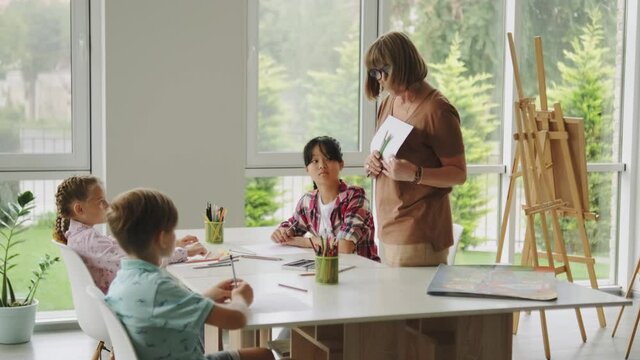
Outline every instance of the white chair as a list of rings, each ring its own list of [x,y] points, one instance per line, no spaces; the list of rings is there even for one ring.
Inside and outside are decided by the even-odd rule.
[[[96,286],[87,267],[79,255],[71,248],[54,240],[52,240],[59,248],[65,264],[70,282],[73,302],[79,326],[85,333],[99,342],[93,357],[93,360],[99,359],[103,348],[111,348],[111,343],[106,326],[94,302],[89,296],[85,290],[88,285]]]
[[[112,341],[114,354],[116,359],[131,360],[136,360],[137,356],[134,348],[128,335],[127,331],[114,312],[109,308],[104,300],[104,295],[101,290],[94,285],[90,285],[86,287],[86,292],[92,299],[94,304],[97,304],[98,307],[108,330],[109,335]]]
[[[461,225],[457,224],[453,224],[453,244],[449,249],[449,253],[447,257],[447,264],[449,265],[453,265],[454,263],[457,250],[459,241],[461,237],[462,233],[464,229]]]

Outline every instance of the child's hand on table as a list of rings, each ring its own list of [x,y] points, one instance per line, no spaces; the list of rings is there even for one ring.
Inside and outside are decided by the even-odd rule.
[[[208,251],[203,245],[198,242],[184,246],[184,248],[187,252],[187,257],[192,257],[198,255],[203,255],[201,256],[207,255]]]
[[[232,291],[234,288],[234,279],[228,279],[223,281],[208,289],[203,295],[207,296],[217,303],[223,303],[230,299],[232,295]],[[238,283],[242,283],[240,279],[237,279]]]
[[[247,305],[247,306],[251,304],[253,301],[253,290],[249,284],[243,281],[238,281],[238,286],[234,289],[231,292],[231,297],[234,298],[239,296],[243,298]]]
[[[271,238],[274,242],[281,244],[291,241],[293,238],[293,234],[291,228],[278,228],[272,233]]]
[[[194,244],[199,242],[197,237],[192,235],[188,235],[180,239],[176,240],[176,247],[181,247],[183,248],[187,246],[187,245]]]

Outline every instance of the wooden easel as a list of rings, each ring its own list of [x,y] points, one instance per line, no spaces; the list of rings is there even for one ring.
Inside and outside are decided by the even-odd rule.
[[[534,99],[524,97],[520,79],[513,37],[510,32],[508,36],[515,78],[519,99],[515,104],[517,132],[513,135],[517,145],[512,167],[513,173],[510,181],[501,230],[496,261],[500,261],[505,236],[506,228],[517,177],[522,177],[525,196],[524,212],[527,217],[527,226],[522,258],[522,265],[539,266],[539,257],[546,258],[556,275],[565,273],[568,281],[574,282],[569,261],[582,262],[587,265],[592,287],[597,289],[597,283],[594,266],[595,262],[591,254],[584,219],[593,215],[586,215],[584,209],[588,207],[588,201],[586,181],[586,166],[583,125],[579,119],[570,119],[563,116],[560,104],[555,104],[552,111],[548,109],[547,101],[541,38],[535,37],[536,58],[541,109],[536,110]],[[559,220],[560,216],[576,216],[584,250],[584,256],[567,256]],[[550,359],[550,354],[545,312],[541,310],[540,314],[546,358]],[[539,216],[544,243],[545,252],[537,251],[535,219],[535,215]],[[576,315],[582,339],[587,341],[580,309],[576,308]],[[603,311],[599,307],[598,314],[601,327],[606,325]],[[514,314],[514,333],[517,332],[519,313]],[[553,230],[553,247],[547,220],[551,219],[551,226]],[[554,261],[559,261],[563,264],[557,267]],[[577,166],[578,172],[574,171]]]
[[[634,340],[638,325],[640,321],[640,309],[639,309],[629,341],[627,349],[625,356],[625,359],[628,359],[632,345]],[[626,298],[631,298],[632,291],[634,282],[635,282],[637,276],[640,271],[640,259],[639,259],[634,272],[628,286],[628,289],[626,294]],[[614,337],[616,333],[619,324],[623,313],[625,308],[624,304],[620,310],[612,333],[612,337]]]
[[[595,270],[595,264],[586,230],[585,220],[597,220],[597,215],[588,210],[589,206],[584,131],[584,125],[580,118],[565,117],[559,112],[555,114],[547,110],[547,101],[541,38],[535,38],[537,68],[541,110],[535,117],[535,128],[550,144],[543,153],[545,161],[544,165],[545,179],[553,185],[548,187],[552,199],[560,199],[565,203],[558,209],[561,216],[575,218],[580,235],[584,256],[566,256],[572,262],[585,263],[588,273],[591,287],[598,290],[597,277]],[[506,202],[503,214],[496,258],[496,262],[500,262],[517,178],[522,176],[522,170],[518,168],[522,152],[516,147]],[[520,80],[513,37],[510,32],[508,36],[518,95],[520,100],[525,99]],[[597,307],[599,323],[601,327],[606,327],[606,321],[602,307]],[[525,249],[523,249],[523,261],[527,255],[525,239]],[[556,259],[564,258],[561,254],[553,254]],[[545,252],[538,255],[550,259]],[[565,266],[570,267],[567,262]]]

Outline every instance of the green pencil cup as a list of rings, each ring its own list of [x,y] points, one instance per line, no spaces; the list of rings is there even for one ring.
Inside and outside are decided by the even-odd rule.
[[[205,227],[205,242],[215,244],[220,244],[224,242],[224,222],[215,222],[205,221],[204,225]]]
[[[339,256],[330,257],[326,257],[318,256],[315,259],[315,279],[317,283],[328,284],[338,284],[339,266]]]

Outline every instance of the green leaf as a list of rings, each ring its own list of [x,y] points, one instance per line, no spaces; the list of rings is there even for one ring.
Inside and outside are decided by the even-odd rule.
[[[10,249],[17,245],[24,243],[26,241],[23,239],[19,239],[21,240],[15,240],[10,243],[12,244],[9,244],[8,249]]]
[[[14,215],[3,208],[0,208],[1,213],[2,211],[3,216],[9,219],[10,221],[8,226],[5,227],[10,228],[13,226],[11,226],[14,222]]]
[[[18,229],[14,230],[13,235],[14,237],[28,230],[27,228],[16,228]]]
[[[13,203],[9,203],[7,204],[10,210],[11,211],[16,215],[18,215],[20,213],[21,209],[17,204]]]
[[[31,191],[26,191],[18,195],[18,203],[22,206],[24,206],[35,199],[35,197]]]
[[[13,288],[13,287],[9,278],[7,276],[6,280],[7,278],[8,290],[9,288],[10,303],[14,303],[16,301],[15,298],[15,294]]]
[[[27,218],[23,218],[17,222],[16,223],[14,226],[16,228],[20,227],[28,221],[31,220]]]

